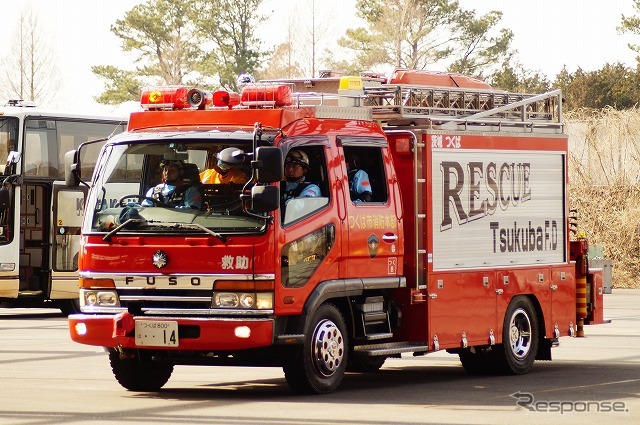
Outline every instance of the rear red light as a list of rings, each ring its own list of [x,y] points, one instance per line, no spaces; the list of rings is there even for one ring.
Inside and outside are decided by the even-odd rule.
[[[172,87],[168,88],[149,88],[142,90],[140,105],[146,110],[171,110],[188,108],[189,104],[187,97],[188,92],[186,87]]]

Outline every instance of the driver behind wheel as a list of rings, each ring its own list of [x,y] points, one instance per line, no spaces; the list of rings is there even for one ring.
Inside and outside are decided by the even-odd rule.
[[[178,208],[186,208],[199,209],[201,205],[201,195],[198,189],[192,185],[184,182],[183,175],[184,162],[179,160],[168,160],[161,163],[162,173],[162,182],[147,191],[145,196],[150,199],[143,199],[142,206],[149,207],[157,205]],[[155,204],[152,200],[156,200]]]

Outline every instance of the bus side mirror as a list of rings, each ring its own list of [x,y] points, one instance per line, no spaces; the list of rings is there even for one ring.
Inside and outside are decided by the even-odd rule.
[[[251,211],[257,213],[270,212],[279,208],[280,198],[280,191],[278,186],[257,186],[252,186],[251,193]]]
[[[3,186],[0,190],[0,210],[7,210],[11,205],[11,196],[10,192],[8,188]]]
[[[65,183],[67,187],[71,188],[79,186],[81,180],[80,171],[80,165],[79,152],[76,150],[71,150],[65,154]]]
[[[283,160],[282,152],[278,147],[266,146],[256,148],[255,158],[252,162],[252,167],[256,172],[256,179],[258,183],[270,183],[279,182],[284,179]]]

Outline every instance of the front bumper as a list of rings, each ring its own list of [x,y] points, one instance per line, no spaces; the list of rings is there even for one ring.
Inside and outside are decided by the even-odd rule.
[[[247,349],[269,346],[273,344],[273,319],[263,318],[248,319],[228,318],[213,318],[153,317],[145,316],[138,319],[162,321],[170,320],[178,322],[179,332],[179,345],[175,347],[137,347],[133,327],[138,318],[126,313],[121,313],[117,315],[100,315],[78,314],[69,316],[69,327],[71,339],[76,342],[88,345],[111,347],[175,350],[214,351],[223,351]]]

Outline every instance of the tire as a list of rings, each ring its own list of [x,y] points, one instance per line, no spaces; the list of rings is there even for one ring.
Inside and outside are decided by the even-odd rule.
[[[489,353],[475,352],[471,352],[468,348],[459,352],[459,357],[463,367],[469,374],[486,374],[491,372],[494,368]]]
[[[305,337],[303,345],[295,348],[290,358],[283,367],[287,383],[295,392],[307,394],[321,394],[333,392],[339,385],[344,375],[348,356],[348,338],[344,318],[336,306],[332,304],[323,304],[314,313],[305,332]]]
[[[127,389],[132,391],[153,392],[160,390],[169,379],[173,371],[173,365],[169,365],[153,361],[148,355],[139,355],[132,358],[128,358],[122,359],[116,350],[109,350],[109,359],[114,376],[120,385]]]
[[[387,358],[386,356],[370,356],[359,353],[351,352],[348,360],[347,367],[347,371],[352,372],[371,373],[376,372],[382,367],[385,362]]]
[[[526,297],[517,297],[512,300],[505,314],[502,338],[502,344],[496,347],[496,362],[497,372],[505,374],[518,375],[526,374],[532,367],[537,354],[539,341],[539,330],[538,319],[532,302]]]
[[[66,300],[58,300],[58,306],[62,312],[65,316],[69,316],[70,314],[74,314],[81,313],[80,307],[80,303],[79,299],[70,299]]]

